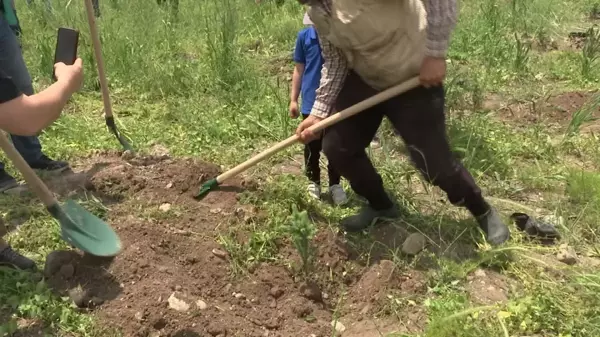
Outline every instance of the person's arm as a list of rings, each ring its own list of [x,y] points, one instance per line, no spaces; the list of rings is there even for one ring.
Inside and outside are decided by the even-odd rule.
[[[291,102],[293,102],[297,103],[298,102],[299,94],[300,96],[301,83],[305,68],[305,65],[302,63],[296,63],[294,69],[292,77],[292,83],[291,87],[290,98]]]
[[[294,52],[293,58],[295,65],[292,77],[292,85],[290,95],[290,101],[297,103],[300,94],[301,86],[301,82],[305,67],[306,59],[303,46],[303,34],[304,33],[300,32],[297,37]]]
[[[428,28],[427,29],[426,56],[438,58],[445,58],[448,51],[451,34],[456,25],[458,16],[458,7],[457,0],[426,0],[425,2],[427,13]]]
[[[326,40],[321,38],[319,33],[318,35],[324,61],[321,73],[320,85],[316,92],[315,102],[311,111],[311,115],[321,118],[326,118],[333,113],[335,103],[338,95],[341,90],[348,72],[348,68],[347,61],[341,50],[336,47]]]
[[[78,90],[81,85],[83,76],[82,72],[81,59],[78,59],[73,66],[67,66],[63,64],[59,64],[56,68],[56,73],[57,81],[46,89],[37,94],[29,96],[23,94],[18,91],[11,79],[0,75],[0,128],[12,134],[26,136],[35,135],[56,120],[60,115],[69,98]]]

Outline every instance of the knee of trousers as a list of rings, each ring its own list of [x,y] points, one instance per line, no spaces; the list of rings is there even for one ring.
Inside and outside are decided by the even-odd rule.
[[[354,154],[346,148],[342,146],[336,141],[330,138],[325,135],[322,141],[322,150],[332,167],[341,173],[348,164],[351,163]]]

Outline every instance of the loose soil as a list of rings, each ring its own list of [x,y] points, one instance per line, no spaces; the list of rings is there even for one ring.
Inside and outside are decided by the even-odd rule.
[[[57,251],[48,256],[45,271],[47,282],[60,294],[70,296],[78,306],[95,314],[103,326],[117,327],[126,336],[331,336],[333,315],[337,308],[345,316],[340,320],[350,329],[343,335],[356,336],[353,331],[374,335],[374,331],[363,332],[370,324],[380,328],[381,324],[357,322],[383,310],[388,303],[384,290],[395,288],[407,295],[420,293],[425,289],[422,275],[395,270],[391,261],[381,261],[371,266],[365,266],[350,260],[352,254],[332,231],[320,230],[315,241],[317,255],[315,285],[304,285],[287,262],[299,259],[291,245],[283,243],[280,249],[282,263],[262,264],[242,276],[234,276],[226,252],[216,241],[219,233],[226,232],[229,225],[242,223],[250,217],[261,219],[254,207],[238,204],[238,194],[253,185],[242,179],[233,179],[200,201],[192,197],[201,184],[219,173],[217,166],[190,159],[174,159],[165,154],[124,159],[116,152],[97,154],[83,159],[70,175],[49,181],[50,188],[62,195],[92,195],[101,200],[108,210],[99,211],[120,235],[123,251],[113,259],[100,259],[72,251]],[[401,329],[409,332],[421,331],[427,317],[418,309],[406,311],[410,326]],[[338,307],[338,298],[347,291],[344,305]]]

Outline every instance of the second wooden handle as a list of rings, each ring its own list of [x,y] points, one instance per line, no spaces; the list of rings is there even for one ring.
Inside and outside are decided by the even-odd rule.
[[[86,12],[94,50],[98,72],[102,92],[105,114],[108,117],[112,117],[113,113],[109,94],[107,82],[105,74],[104,63],[100,41],[96,23],[94,13],[92,2],[91,0],[85,0]]]

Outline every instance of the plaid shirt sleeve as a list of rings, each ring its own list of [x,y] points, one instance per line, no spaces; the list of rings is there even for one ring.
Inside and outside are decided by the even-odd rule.
[[[320,86],[316,91],[316,96],[315,101],[310,114],[321,118],[325,118],[332,114],[337,97],[342,88],[344,82],[347,75],[348,69],[346,58],[340,50],[325,39],[322,39],[319,35],[319,40],[321,47],[324,63],[321,72]]]
[[[427,56],[437,57],[441,57],[445,58],[447,53],[451,34],[456,25],[458,14],[458,7],[457,0],[426,0],[425,2],[427,13],[428,28],[427,32],[426,53]]]

